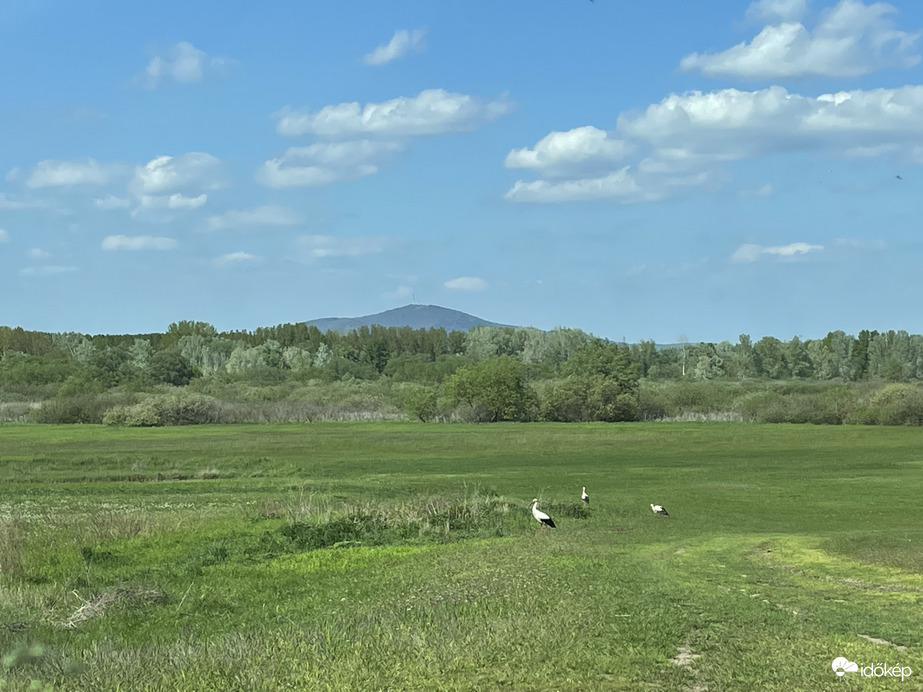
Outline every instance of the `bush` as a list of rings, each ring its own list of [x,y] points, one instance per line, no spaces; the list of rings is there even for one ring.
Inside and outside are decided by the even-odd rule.
[[[107,411],[114,406],[133,399],[133,395],[123,395],[112,393],[85,394],[57,397],[43,402],[40,407],[29,410],[28,418],[31,422],[47,424],[98,424],[102,422]]]
[[[403,408],[405,413],[409,419],[424,422],[431,420],[435,417],[438,411],[438,399],[436,389],[419,386],[414,386],[404,395]]]
[[[202,395],[185,392],[153,395],[137,404],[112,407],[102,418],[102,422],[107,425],[118,425],[132,427],[151,427],[215,423],[219,419],[217,402],[213,398]]]
[[[543,420],[559,422],[580,422],[599,421],[612,422],[637,420],[639,411],[636,392],[627,390],[614,378],[591,374],[592,375],[573,375],[546,385],[542,393],[540,409],[540,415]]]
[[[866,403],[857,409],[851,422],[863,424],[894,425],[923,425],[923,389],[920,385],[895,383],[886,385],[874,393]]]
[[[667,407],[668,403],[663,393],[663,388],[651,386],[649,382],[643,381],[639,391],[638,404],[638,413],[639,419],[643,421],[660,420],[667,418],[670,414]]]

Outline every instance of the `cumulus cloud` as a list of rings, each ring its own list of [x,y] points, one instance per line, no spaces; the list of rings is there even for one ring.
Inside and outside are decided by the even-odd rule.
[[[207,221],[208,230],[220,230],[248,226],[287,226],[294,225],[300,222],[300,217],[292,210],[286,207],[267,205],[252,209],[242,210],[233,210],[209,217]]]
[[[811,75],[846,77],[858,77],[886,67],[912,67],[920,62],[921,56],[915,46],[920,35],[897,30],[889,16],[896,12],[892,6],[882,2],[866,5],[858,0],[842,0],[825,14],[811,31],[800,22],[788,21],[764,27],[756,37],[722,52],[711,54],[692,53],[680,61],[680,68],[687,71],[696,70],[713,77],[733,76],[748,79],[796,78]],[[756,14],[765,17],[773,13],[790,17],[803,13],[803,2],[758,2]]]
[[[103,250],[110,251],[136,251],[157,250],[161,251],[174,249],[178,244],[176,240],[166,237],[156,237],[144,235],[140,236],[111,235],[104,238],[101,246]]]
[[[619,198],[637,200],[640,188],[626,167],[602,177],[559,181],[540,180],[531,182],[517,181],[505,195],[506,200],[518,202],[536,202],[551,203],[571,201],[585,201],[609,198]]]
[[[624,140],[612,137],[605,131],[592,126],[584,126],[561,132],[555,130],[540,140],[531,148],[514,149],[506,156],[505,163],[506,168],[523,168],[541,171],[544,175],[555,177],[568,174],[573,171],[584,171],[625,159],[632,149],[631,144]]]
[[[481,278],[477,277],[458,277],[447,281],[443,284],[445,288],[454,290],[471,291],[482,291],[488,289],[488,282]]]
[[[203,193],[195,197],[183,195],[179,193],[174,193],[169,195],[142,195],[139,200],[141,209],[168,209],[172,210],[185,209],[195,209],[204,205],[207,201],[207,195]]]
[[[568,140],[555,131],[531,148],[511,150],[506,162],[534,168],[543,178],[535,181],[517,181],[506,194],[506,200],[524,202],[560,202],[611,198],[626,202],[658,200],[694,186],[717,185],[725,175],[721,166],[730,162],[783,153],[814,151],[837,157],[871,157],[892,156],[910,165],[923,159],[923,84],[902,87],[851,91],[804,96],[776,86],[754,91],[731,89],[670,95],[639,113],[624,113],[617,118],[615,137],[590,127],[584,135],[571,138],[580,146],[563,146]],[[626,160],[615,161],[612,142],[626,142],[617,149],[626,152]]]
[[[389,43],[378,46],[374,51],[365,56],[363,60],[365,64],[373,66],[382,65],[402,57],[412,50],[422,50],[425,33],[425,29],[402,30],[396,30]]]
[[[756,91],[723,90],[709,93],[695,92],[682,95],[670,95],[658,104],[651,105],[641,116],[619,116],[618,129],[623,135],[648,142],[660,151],[672,151],[713,160],[736,160],[770,152],[821,149],[833,152],[855,153],[862,148],[886,146],[917,141],[923,130],[923,86],[910,85],[894,89],[856,90],[809,97],[791,93],[779,86]]]
[[[379,165],[391,155],[402,150],[404,145],[397,142],[379,142],[367,140],[341,142],[323,142],[304,147],[290,148],[280,157],[267,160],[256,172],[256,180],[265,186],[277,188],[321,186],[344,180],[355,180],[376,173]]]
[[[100,210],[114,210],[127,209],[130,205],[130,200],[127,198],[120,197],[110,194],[102,198],[95,198],[93,201],[94,207]]]
[[[252,261],[258,259],[257,256],[241,251],[221,255],[214,260],[215,264],[221,266],[225,266],[235,264],[239,264]]]
[[[564,180],[541,180],[529,182],[517,181],[503,197],[508,201],[522,203],[560,203],[612,199],[625,204],[659,201],[685,189],[702,187],[718,177],[710,171],[699,171],[678,175],[649,175],[639,168],[633,171],[628,166],[618,170],[599,177]]]
[[[9,242],[10,237],[7,231],[1,228],[0,229],[0,243],[5,243]]]
[[[163,194],[171,192],[197,192],[219,188],[222,184],[223,165],[221,160],[209,154],[200,152],[191,152],[176,156],[159,156],[136,168],[132,188],[139,195]]]
[[[822,251],[824,246],[800,242],[796,242],[783,246],[764,246],[756,244],[743,244],[731,255],[731,261],[737,263],[751,263],[767,256],[785,259],[805,255],[811,252]]]
[[[34,248],[30,248],[27,254],[30,258],[35,259],[46,259],[50,257],[50,253],[40,248],[36,247]]]
[[[26,179],[26,185],[31,188],[55,187],[84,185],[101,186],[108,184],[125,171],[124,167],[118,164],[103,164],[91,158],[78,161],[43,160],[38,163]]]
[[[150,60],[141,78],[143,85],[148,89],[154,89],[165,79],[170,79],[183,84],[191,84],[200,82],[209,74],[219,73],[236,61],[224,56],[210,56],[190,43],[182,41],[168,49],[162,54],[157,55]]]
[[[278,135],[295,136],[309,134],[335,138],[348,138],[373,135],[388,137],[399,137],[436,134],[453,131],[465,131],[510,112],[513,105],[505,98],[486,103],[470,95],[453,93],[440,89],[423,90],[416,97],[401,97],[379,103],[369,103],[362,106],[357,102],[329,105],[315,112],[286,108],[276,114]]]
[[[384,252],[388,243],[388,239],[380,236],[373,236],[342,238],[324,235],[310,235],[299,237],[296,241],[296,246],[303,260],[309,262],[332,257],[353,257]]]

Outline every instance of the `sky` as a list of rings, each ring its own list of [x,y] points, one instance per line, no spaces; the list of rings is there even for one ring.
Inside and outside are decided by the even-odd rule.
[[[859,0],[680,0],[330,1],[112,3],[99,0],[2,0],[0,21],[0,324],[39,331],[120,334],[162,332],[179,320],[207,321],[220,330],[252,329],[325,317],[359,317],[415,302],[457,309],[494,322],[542,328],[573,327],[616,341],[737,341],[738,336],[817,339],[834,330],[901,329],[920,334],[923,287],[923,2]]]

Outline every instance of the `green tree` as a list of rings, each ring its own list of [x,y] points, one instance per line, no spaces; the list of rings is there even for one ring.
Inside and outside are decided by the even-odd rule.
[[[806,347],[799,337],[795,336],[785,346],[784,358],[786,363],[786,368],[791,377],[800,378],[810,378],[813,374],[813,366]]]
[[[322,369],[328,367],[335,357],[332,350],[327,343],[321,343],[318,347],[314,355],[313,361],[313,365],[315,368]]]
[[[640,378],[637,365],[632,360],[628,345],[609,342],[599,338],[595,338],[574,352],[562,367],[562,373],[566,376],[576,375],[583,376],[597,375],[614,381],[622,393],[637,393]]]
[[[436,415],[438,411],[438,400],[436,391],[433,387],[413,386],[404,394],[403,405],[404,411],[408,418],[425,422],[432,420]]]
[[[483,360],[492,356],[511,355],[517,355],[521,353],[521,338],[517,337],[515,328],[478,326],[473,328],[468,332],[465,349],[465,353],[475,361]]]
[[[62,351],[78,362],[82,363],[86,363],[90,361],[96,351],[96,349],[91,341],[85,336],[81,334],[73,332],[52,334],[52,341],[55,347]]]
[[[156,384],[167,384],[175,386],[185,386],[195,377],[196,373],[191,363],[177,350],[156,351],[151,360],[150,378]]]
[[[785,352],[782,342],[775,337],[765,336],[753,345],[754,364],[758,375],[772,379],[782,379],[789,376],[785,360]]]
[[[185,320],[170,324],[160,343],[161,349],[166,349],[175,345],[185,336],[199,336],[210,338],[217,336],[217,331],[214,326],[207,322],[189,321]]]
[[[724,373],[724,361],[718,353],[715,344],[710,343],[700,344],[700,346],[697,350],[697,356],[692,371],[694,379],[699,380],[708,380],[721,377]]]
[[[861,380],[866,378],[868,374],[869,362],[869,347],[871,340],[878,335],[878,331],[861,330],[854,342],[851,355],[852,377],[853,380]]]
[[[447,396],[455,403],[465,403],[471,407],[479,419],[493,422],[506,420],[513,421],[521,421],[530,419],[536,404],[536,398],[534,392],[526,381],[524,365],[514,358],[505,355],[488,357],[476,364],[462,367],[446,380],[445,388]]]
[[[136,338],[128,349],[131,367],[138,373],[143,375],[149,372],[154,351],[149,340],[146,339]]]
[[[655,366],[658,361],[656,345],[653,340],[642,340],[637,344],[633,344],[630,348],[631,356],[637,367],[641,377],[647,377],[651,367]]]
[[[615,379],[605,377],[599,374],[573,375],[551,383],[542,393],[540,411],[542,420],[561,422],[583,422],[596,421],[613,422],[637,420],[639,412],[639,400],[636,392],[624,392]]]
[[[639,368],[632,356],[628,346],[594,338],[572,353],[561,369],[564,379],[555,382],[544,389],[540,413],[544,419],[556,421],[612,421],[635,420],[638,414]]]

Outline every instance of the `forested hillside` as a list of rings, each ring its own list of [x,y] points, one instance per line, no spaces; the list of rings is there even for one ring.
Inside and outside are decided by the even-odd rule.
[[[818,340],[739,337],[737,343],[683,343],[659,349],[652,341],[629,345],[604,340],[577,329],[559,328],[547,332],[532,328],[476,327],[469,332],[372,326],[342,333],[297,323],[246,331],[220,332],[208,323],[185,321],[171,324],[165,333],[133,335],[94,335],[37,332],[0,326],[0,419],[131,425],[161,425],[209,422],[307,421],[325,419],[399,419],[463,421],[620,421],[689,418],[822,423],[922,424],[923,416],[923,337],[902,331],[862,331],[856,337],[837,330]]]

